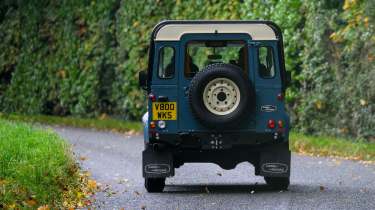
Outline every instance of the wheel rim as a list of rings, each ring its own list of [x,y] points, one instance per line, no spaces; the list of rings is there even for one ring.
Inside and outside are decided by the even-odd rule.
[[[239,104],[240,100],[240,92],[238,87],[232,80],[225,78],[216,78],[208,83],[205,88],[203,94],[203,101],[206,108],[212,113],[218,115],[226,115],[231,113],[236,110]]]

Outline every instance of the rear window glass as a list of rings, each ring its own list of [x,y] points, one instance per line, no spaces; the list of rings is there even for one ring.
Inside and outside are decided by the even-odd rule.
[[[172,47],[164,47],[160,49],[159,54],[158,72],[158,76],[163,79],[173,78],[175,71],[175,55],[174,48]]]
[[[271,47],[259,47],[258,50],[258,70],[260,77],[265,78],[272,78],[275,76],[275,72],[274,61],[273,51]]]
[[[246,70],[248,66],[248,51],[246,45],[244,41],[214,41],[192,41],[187,43],[185,57],[185,61],[184,72],[186,77],[193,77],[197,72],[201,70],[206,66],[210,64],[219,63],[233,64],[238,66],[244,70]]]

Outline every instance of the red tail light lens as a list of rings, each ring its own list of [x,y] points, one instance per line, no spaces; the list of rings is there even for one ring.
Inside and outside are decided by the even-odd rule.
[[[150,128],[152,129],[156,128],[156,123],[153,121],[151,121],[150,124]]]
[[[277,95],[277,99],[280,101],[282,101],[284,98],[282,93],[280,93]]]
[[[149,99],[153,102],[157,101],[156,100],[156,96],[154,94],[150,93],[149,95]]]
[[[283,128],[283,121],[281,120],[278,121],[278,126],[279,128]]]
[[[275,121],[271,119],[268,121],[268,127],[271,129],[275,128]]]

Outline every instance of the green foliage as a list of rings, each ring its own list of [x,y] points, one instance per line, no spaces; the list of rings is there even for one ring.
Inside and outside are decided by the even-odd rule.
[[[115,54],[113,48],[113,28],[111,20],[111,10],[114,2],[109,2],[97,4],[93,1],[66,1],[52,2],[45,0],[43,1],[21,1],[16,5],[11,5],[1,25],[2,31],[0,36],[5,37],[8,42],[1,45],[2,51],[1,74],[11,72],[11,80],[7,82],[7,86],[2,85],[3,95],[1,99],[2,110],[10,112],[35,113],[42,113],[64,115],[68,114],[93,116],[106,109],[105,102],[108,96],[106,90],[111,87],[110,79],[106,80],[107,75],[114,71],[113,63]],[[11,28],[14,24],[19,26],[18,30]],[[8,30],[15,34],[7,34]],[[8,55],[8,51],[16,52]],[[14,14],[12,10],[19,12]],[[7,37],[17,37],[12,39]],[[6,85],[6,81],[1,83]]]
[[[344,4],[325,1],[317,2],[307,2],[306,7],[306,21],[304,37],[306,41],[302,55],[303,61],[302,84],[299,108],[297,112],[298,119],[296,123],[302,131],[312,133],[328,133],[332,135],[359,137],[370,139],[375,136],[375,85],[374,81],[375,77],[375,44],[374,17],[375,11],[374,4],[369,1],[361,1],[347,0]]]
[[[18,123],[11,123],[0,118],[0,208],[29,209],[48,204],[50,207],[57,208],[62,207],[63,197],[63,193],[80,185],[77,166],[70,155],[67,145],[55,133],[42,131],[33,129],[29,126]]]
[[[137,72],[147,69],[149,41],[153,26],[163,19],[175,19],[256,20],[263,19],[275,21],[283,30],[286,64],[286,69],[292,72],[293,84],[287,91],[286,97],[295,127],[302,131],[310,133],[322,133],[371,139],[375,136],[374,98],[375,90],[374,82],[375,42],[374,28],[375,12],[374,0],[319,1],[297,0],[229,0],[225,1],[213,0],[164,1],[143,0],[137,1],[113,0],[103,1],[93,0],[75,1],[71,0],[59,1],[42,0],[22,1],[5,1],[0,3],[0,91],[0,111],[9,112],[34,113],[94,117],[104,113],[132,120],[139,119],[145,109],[145,95],[137,86]]]
[[[164,1],[140,0],[138,1],[122,1],[116,14],[116,35],[118,43],[116,50],[117,52],[116,63],[116,75],[112,87],[113,90],[111,99],[117,113],[124,115],[128,119],[140,119],[140,117],[145,111],[145,105],[146,103],[144,94],[138,86],[138,72],[142,70],[146,70],[148,66],[148,51],[151,32],[154,26],[163,19],[169,17],[170,11],[174,4],[174,1]]]

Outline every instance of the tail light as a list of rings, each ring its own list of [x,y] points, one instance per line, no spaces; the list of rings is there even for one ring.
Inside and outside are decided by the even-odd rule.
[[[275,127],[275,121],[273,119],[269,119],[271,120],[268,120],[268,126],[270,129],[274,129]]]
[[[282,101],[284,98],[283,94],[281,93],[280,92],[277,96],[277,99],[280,101]]]
[[[281,120],[278,121],[278,126],[279,128],[283,128],[283,121]]]
[[[157,101],[156,100],[156,96],[154,94],[150,93],[149,95],[149,99],[153,102]]]
[[[150,122],[150,127],[151,129],[155,129],[156,127],[156,123],[153,121]]]

